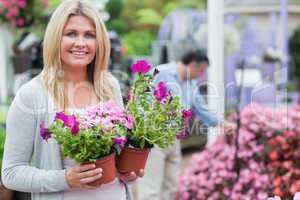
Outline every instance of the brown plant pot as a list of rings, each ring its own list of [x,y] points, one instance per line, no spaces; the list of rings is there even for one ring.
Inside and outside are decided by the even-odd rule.
[[[112,181],[116,178],[116,171],[115,156],[116,154],[114,153],[112,154],[107,156],[96,160],[96,164],[95,162],[96,168],[102,168],[102,177],[99,179],[91,183],[89,183],[89,185],[94,186],[100,186],[100,185],[108,183]]]
[[[4,186],[0,185],[0,200],[13,200],[13,191],[10,190],[5,188]]]
[[[127,148],[123,148],[120,154],[120,155],[117,156],[116,162],[117,170],[121,173],[135,172],[136,174],[139,173],[140,170],[145,168],[146,163],[148,156],[149,153],[151,149],[150,148],[142,149],[133,148],[125,147]]]

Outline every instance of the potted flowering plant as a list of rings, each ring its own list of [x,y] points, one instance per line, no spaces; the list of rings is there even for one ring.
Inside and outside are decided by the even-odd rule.
[[[140,60],[131,66],[131,72],[138,74],[129,93],[127,109],[134,119],[134,125],[132,129],[128,131],[126,136],[127,140],[126,146],[122,149],[121,153],[117,158],[117,167],[119,171],[123,173],[133,171],[137,172],[141,169],[144,169],[148,154],[151,148],[155,145],[161,148],[167,148],[174,144],[176,138],[181,139],[188,135],[187,124],[192,115],[191,110],[183,110],[183,107],[178,96],[174,96],[168,91],[165,82],[160,82],[155,86],[154,81],[155,77],[159,72],[156,68],[153,73],[149,74],[150,66],[146,61]],[[131,157],[133,153],[137,157],[131,158]],[[126,158],[129,153],[130,158]]]
[[[103,176],[98,180],[92,183],[91,185],[98,185],[112,181],[116,177],[115,158],[115,149],[119,146],[123,146],[126,142],[125,133],[133,127],[132,117],[121,108],[111,101],[102,103],[90,109],[85,110],[81,115],[69,115],[63,112],[57,112],[54,121],[46,130],[44,122],[40,126],[40,133],[42,138],[46,140],[52,137],[61,145],[63,156],[72,158],[79,163],[84,163],[95,162],[96,166],[103,169]]]

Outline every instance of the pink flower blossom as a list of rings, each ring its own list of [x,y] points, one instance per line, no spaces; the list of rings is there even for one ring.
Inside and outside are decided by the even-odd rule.
[[[19,9],[17,7],[13,7],[9,9],[7,14],[5,15],[9,18],[14,17],[17,17],[19,14]]]
[[[24,8],[26,5],[26,1],[24,0],[17,0],[17,4],[20,8]]]
[[[138,61],[134,64],[132,65],[131,69],[132,73],[141,73],[145,74],[150,70],[150,66],[146,60],[140,60]]]
[[[116,137],[114,138],[113,139],[113,143],[121,146],[122,147],[126,144],[127,140],[127,138],[125,137]]]
[[[55,120],[59,120],[63,121],[65,127],[67,127],[71,128],[71,131],[73,135],[76,135],[79,131],[79,123],[76,119],[76,116],[74,115],[67,115],[63,113],[65,112],[58,112],[57,114],[56,112]]]
[[[1,0],[1,3],[4,8],[9,9],[12,5],[10,1],[6,0]]]
[[[40,125],[40,135],[43,139],[47,141],[50,137],[51,139],[51,133],[48,131],[49,130],[45,128],[45,125],[43,121]]]
[[[185,122],[189,121],[192,117],[192,110],[190,109],[188,110],[183,110],[182,112],[182,116]]]
[[[168,97],[168,95],[167,88],[165,83],[161,81],[162,82],[159,82],[155,88],[154,93],[153,93],[155,97],[158,101],[162,101],[163,100],[167,97]]]

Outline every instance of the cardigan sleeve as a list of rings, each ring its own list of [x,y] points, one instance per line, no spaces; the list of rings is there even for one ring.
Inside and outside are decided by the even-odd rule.
[[[32,158],[36,135],[39,131],[37,127],[37,117],[34,110],[34,96],[37,95],[30,85],[24,85],[18,92],[9,109],[6,124],[6,138],[4,152],[2,171],[2,182],[7,188],[18,191],[38,193],[43,192],[56,192],[69,189],[69,186],[66,181],[65,176],[65,170],[43,170],[29,165]]]
[[[124,105],[121,91],[119,82],[113,75],[112,77],[112,83],[111,81],[113,95],[114,99],[117,104],[123,108],[124,108]]]

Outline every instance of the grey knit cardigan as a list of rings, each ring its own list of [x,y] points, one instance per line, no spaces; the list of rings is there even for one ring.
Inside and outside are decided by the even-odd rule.
[[[70,188],[65,179],[65,171],[63,168],[60,147],[54,139],[51,139],[46,142],[41,139],[39,132],[39,126],[41,122],[45,122],[46,126],[53,120],[54,115],[57,110],[47,91],[43,85],[40,76],[38,76],[20,88],[9,109],[7,119],[6,138],[4,152],[2,171],[2,180],[4,185],[8,188],[13,190],[31,193],[31,200],[63,200],[63,191]],[[119,83],[112,75],[110,83],[114,95],[114,99],[121,107],[123,104]]]

